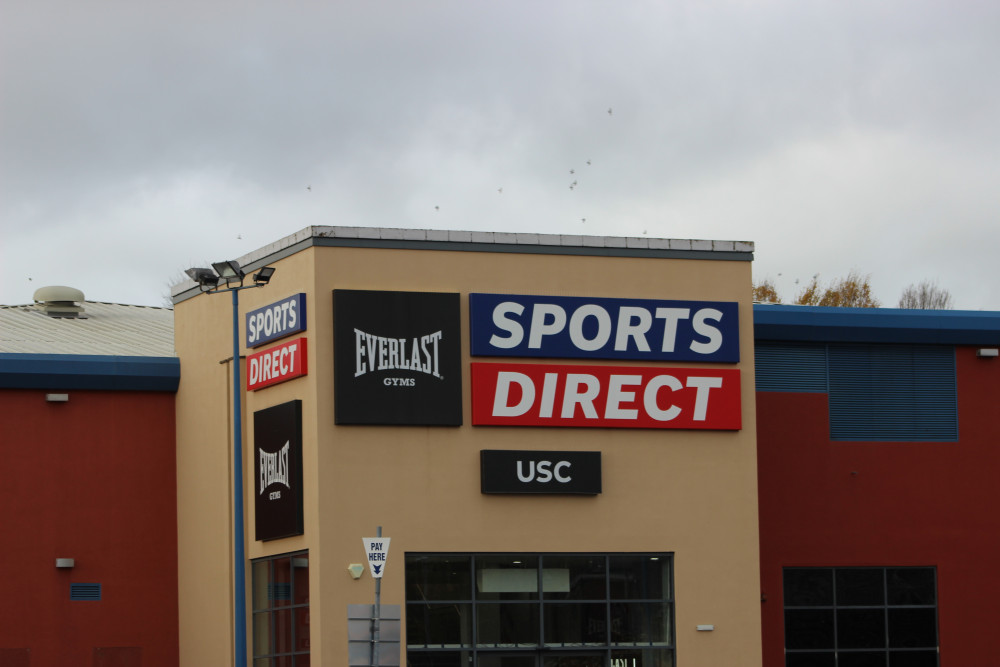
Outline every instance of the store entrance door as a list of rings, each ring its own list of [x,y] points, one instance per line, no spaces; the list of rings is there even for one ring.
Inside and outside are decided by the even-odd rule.
[[[480,653],[478,662],[480,667],[607,667],[607,653],[602,652],[591,652],[553,653],[549,652],[537,653],[500,654]]]
[[[607,667],[607,655],[604,651],[597,653],[581,653],[549,655],[544,655],[541,663],[542,667]]]

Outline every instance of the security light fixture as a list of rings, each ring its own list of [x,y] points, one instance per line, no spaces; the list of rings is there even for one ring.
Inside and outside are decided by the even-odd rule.
[[[211,265],[218,274],[220,278],[228,283],[243,280],[245,273],[236,260],[228,260],[230,261],[216,262]]]
[[[996,348],[979,348],[976,353],[977,357],[986,358],[997,358],[1000,353],[1000,349]]]
[[[275,271],[274,267],[263,267],[258,272],[253,275],[253,280],[256,285],[262,286],[268,284]]]
[[[60,558],[56,558],[56,562],[55,566],[59,569],[71,569],[75,567],[75,558],[70,558],[62,557]]]
[[[201,287],[203,291],[217,287],[219,279],[215,272],[209,268],[190,268],[184,272]]]
[[[356,580],[362,576],[364,569],[364,564],[353,563],[355,564],[349,564],[348,568],[347,568],[352,578]]]

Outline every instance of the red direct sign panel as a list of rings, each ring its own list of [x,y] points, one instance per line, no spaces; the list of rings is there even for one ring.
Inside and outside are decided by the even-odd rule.
[[[496,425],[731,430],[741,430],[740,370],[735,369],[719,369],[494,363],[471,363],[473,425]]]
[[[279,345],[247,356],[247,389],[253,391],[299,377],[307,374],[306,338],[298,338]]]

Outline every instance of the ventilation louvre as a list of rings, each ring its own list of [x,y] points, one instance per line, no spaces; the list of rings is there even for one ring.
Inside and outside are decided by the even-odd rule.
[[[99,583],[73,583],[71,586],[70,596],[71,600],[80,601],[100,601],[102,594],[102,585]]]

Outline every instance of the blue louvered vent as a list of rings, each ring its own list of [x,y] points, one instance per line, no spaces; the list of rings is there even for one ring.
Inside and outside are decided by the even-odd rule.
[[[101,601],[101,583],[71,583],[71,600],[82,601]]]
[[[280,582],[278,583],[272,583],[268,584],[268,598],[272,601],[287,601],[291,600],[291,584],[287,582]]]
[[[827,392],[827,369],[826,346],[822,344],[803,344],[776,342],[757,342],[755,346],[755,360],[756,390],[764,392]]]
[[[958,436],[957,393],[954,349],[949,346],[832,344],[828,346],[829,364],[829,403],[832,440],[863,441],[956,441]]]

